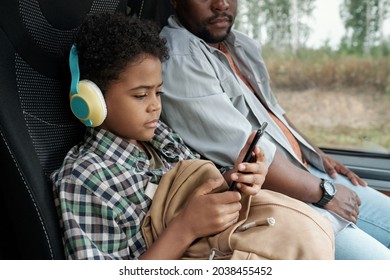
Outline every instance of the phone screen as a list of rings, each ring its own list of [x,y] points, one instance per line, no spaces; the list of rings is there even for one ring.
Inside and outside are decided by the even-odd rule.
[[[257,143],[262,135],[263,135],[268,124],[267,122],[263,122],[261,126],[257,131],[255,136],[251,144],[246,153],[242,162],[249,162],[252,156],[253,151]],[[233,181],[230,186],[228,191],[232,191],[236,190],[236,186],[237,182],[235,181]],[[239,170],[238,172],[240,172]]]

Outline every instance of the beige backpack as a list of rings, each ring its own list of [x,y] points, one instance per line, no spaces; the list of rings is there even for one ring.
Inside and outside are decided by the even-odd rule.
[[[311,259],[315,260],[326,259],[334,259],[334,234],[330,222],[319,214],[307,204],[279,193],[267,190],[260,190],[256,196],[242,196],[242,208],[238,222],[234,225],[222,232],[212,236],[201,238],[192,244],[181,258],[186,259],[253,259],[286,260]],[[157,189],[150,209],[143,222],[142,231],[147,245],[149,248],[171,221],[181,210],[194,189],[208,179],[220,177],[220,173],[212,162],[204,160],[186,160],[178,163],[174,168],[164,175]],[[229,188],[225,185],[217,191],[225,191]]]

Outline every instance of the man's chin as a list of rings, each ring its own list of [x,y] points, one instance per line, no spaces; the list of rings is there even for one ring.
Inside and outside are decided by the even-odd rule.
[[[223,42],[228,36],[231,30],[231,27],[230,27],[226,30],[218,30],[214,32],[208,32],[209,36],[208,37],[208,41],[205,41],[210,44],[215,44]]]
[[[226,39],[228,35],[226,34],[225,36],[213,37],[209,38],[208,42],[207,40],[206,42],[209,44],[217,44],[222,42]]]
[[[223,33],[225,34],[217,35],[213,34],[209,34],[209,36],[203,39],[209,44],[217,44],[222,42],[228,37],[228,33]]]
[[[222,42],[227,38],[230,31],[230,29],[224,32],[211,32],[207,30],[203,30],[203,31],[197,34],[196,34],[199,38],[203,39],[206,43],[211,44],[217,44]]]

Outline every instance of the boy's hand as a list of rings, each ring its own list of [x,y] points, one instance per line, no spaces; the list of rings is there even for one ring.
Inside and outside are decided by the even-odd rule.
[[[212,193],[212,191],[222,185],[224,181],[222,177],[217,179],[209,179],[195,190],[189,198],[185,207],[178,217],[182,225],[183,230],[182,234],[188,234],[192,240],[201,237],[212,235],[221,232],[237,222],[239,216],[239,212],[241,208],[241,195],[237,192],[230,192]]]
[[[265,156],[263,151],[257,146],[255,147],[251,161],[252,162],[241,162],[243,157],[250,145],[255,133],[252,133],[249,138],[245,146],[241,151],[239,156],[236,162],[236,169],[240,172],[233,173],[230,175],[230,179],[237,182],[237,187],[240,191],[245,193],[249,195],[254,195],[258,193],[262,186],[265,180],[266,175],[268,171],[266,164]]]

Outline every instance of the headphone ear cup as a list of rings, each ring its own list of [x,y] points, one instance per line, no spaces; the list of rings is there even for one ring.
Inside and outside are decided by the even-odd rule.
[[[70,94],[70,103],[71,109],[74,115],[82,122],[87,126],[95,127],[101,125],[105,119],[107,115],[107,110],[106,105],[103,94],[99,88],[96,84],[89,80],[81,80],[78,84],[78,94]]]

